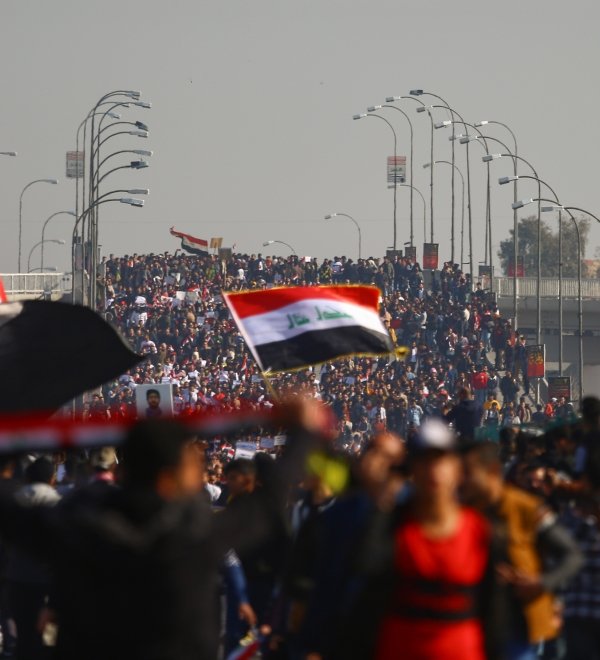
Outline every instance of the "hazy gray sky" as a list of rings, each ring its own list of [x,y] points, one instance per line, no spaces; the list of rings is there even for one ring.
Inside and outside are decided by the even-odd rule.
[[[56,211],[74,207],[74,180],[65,180],[65,151],[74,148],[76,127],[100,96],[116,88],[140,89],[154,108],[124,110],[125,117],[150,124],[149,140],[122,136],[106,144],[113,149],[146,148],[155,150],[149,170],[120,172],[106,179],[105,192],[112,188],[149,187],[152,193],[143,209],[104,204],[101,219],[101,241],[105,252],[121,253],[174,250],[179,243],[167,233],[170,225],[204,238],[223,235],[225,244],[250,252],[264,251],[262,242],[273,238],[289,242],[301,254],[317,256],[340,254],[356,257],[356,231],[344,218],[323,222],[323,214],[336,211],[352,214],[363,226],[363,253],[382,255],[392,238],[392,193],[385,185],[385,160],[392,152],[391,132],[381,121],[352,121],[353,114],[417,86],[441,95],[469,121],[492,119],[506,122],[517,133],[520,152],[557,191],[563,202],[600,212],[597,155],[600,141],[598,67],[600,47],[597,37],[600,9],[596,0],[507,0],[497,3],[474,0],[403,2],[387,0],[109,0],[3,0],[0,6],[0,55],[3,61],[0,150],[17,150],[18,158],[0,157],[0,198],[3,227],[0,244],[0,272],[15,272],[19,194],[25,184],[39,177],[58,177],[60,186],[36,185],[27,191],[24,204],[24,259],[39,237],[43,220]],[[492,163],[494,244],[506,237],[512,222],[512,190],[495,184],[499,176],[512,173],[510,162]],[[415,113],[414,102],[403,103],[415,126],[415,184],[428,197],[429,129],[427,115]],[[449,256],[450,212],[450,171],[439,167],[435,184],[436,239],[440,242],[442,259]],[[485,166],[480,162],[481,148],[472,146],[475,262],[483,258]],[[398,190],[399,244],[408,238],[409,189]],[[69,269],[69,247],[46,247],[46,264]],[[46,237],[69,239],[73,228],[69,216],[54,218]],[[398,132],[400,154],[409,153],[408,129],[399,113],[387,111]],[[435,158],[450,158],[447,129],[436,131]],[[420,199],[415,198],[416,239],[421,253],[422,232]],[[589,257],[600,242],[600,226],[592,226]],[[519,197],[536,197],[533,182],[522,183]],[[464,169],[464,146],[457,147],[457,164]],[[493,128],[488,133],[509,141],[503,129]]]

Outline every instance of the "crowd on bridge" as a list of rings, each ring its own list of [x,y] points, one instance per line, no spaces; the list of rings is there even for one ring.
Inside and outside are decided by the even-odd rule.
[[[99,309],[115,324],[137,352],[148,356],[148,361],[116,382],[107,385],[88,411],[90,416],[124,416],[133,410],[137,384],[166,383],[173,385],[175,413],[185,415],[217,405],[228,411],[270,404],[271,396],[222,299],[221,291],[324,284],[373,284],[381,290],[381,315],[395,343],[408,353],[400,360],[384,356],[378,359],[359,358],[335,362],[299,372],[273,375],[271,380],[277,392],[304,391],[332,406],[339,420],[340,431],[347,441],[363,440],[375,429],[387,428],[406,436],[428,417],[445,415],[459,399],[461,390],[471,389],[479,417],[476,422],[491,428],[531,423],[543,424],[553,418],[569,416],[573,411],[570,401],[549,401],[540,408],[533,405],[527,371],[526,344],[478,282],[473,292],[469,278],[456,264],[445,263],[427,287],[420,264],[400,256],[354,260],[336,256],[318,263],[318,259],[237,254],[224,261],[218,257],[177,254],[112,256],[104,262],[104,293]]]

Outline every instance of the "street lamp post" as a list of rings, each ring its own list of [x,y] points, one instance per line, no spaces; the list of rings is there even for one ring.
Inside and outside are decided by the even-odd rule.
[[[470,269],[470,286],[472,291],[474,272],[474,260],[472,234],[472,220],[471,197],[470,172],[469,145],[467,143],[466,148],[467,182],[467,201],[469,224],[469,235],[470,257],[469,261]],[[468,132],[467,125],[463,118],[457,111],[452,108],[444,101],[445,105],[441,107],[449,111],[452,117],[453,123],[456,116],[464,127],[465,133],[468,137]],[[454,143],[454,134],[449,138]],[[432,118],[432,133],[433,135],[434,124]],[[431,158],[431,162],[434,162],[432,149]],[[433,181],[433,169],[432,167],[431,178]],[[422,90],[413,90],[416,92],[422,92]],[[425,109],[416,109],[421,112]],[[453,187],[453,196],[454,194],[454,185]],[[429,106],[433,108],[435,106]]]
[[[431,142],[430,146],[431,158],[433,161],[433,118],[431,112],[426,107],[425,103],[421,99],[417,98],[413,95],[405,96],[407,95],[402,95],[398,96],[392,96],[386,97],[386,103],[391,103],[402,100],[410,100],[418,104],[417,111],[424,112],[426,109],[430,120],[431,130]],[[433,173],[432,171],[430,181],[430,187],[433,188]],[[433,211],[431,217],[433,225]],[[411,241],[411,247],[414,245]]]
[[[76,213],[72,211],[58,211],[47,218],[44,223],[42,227],[41,238],[41,258],[40,269],[43,273],[44,263],[44,254],[45,232],[46,228],[50,220],[55,217],[59,215],[64,214],[76,217]]]
[[[541,207],[538,201],[537,234],[538,243],[537,258],[537,300],[538,304],[537,311],[537,342],[539,345],[541,337],[541,311],[540,304],[541,282]],[[486,154],[482,159],[485,163],[504,157],[508,157],[513,159],[513,167],[514,175],[517,176],[517,161],[525,163],[531,170],[535,179],[538,180],[538,198],[541,198],[541,182],[535,169],[524,157],[512,154],[500,140],[488,137],[488,139],[500,144],[506,149],[507,153],[493,154]],[[513,277],[514,285],[513,298],[514,316],[515,319],[514,326],[515,331],[517,327],[517,263],[515,259]],[[518,202],[513,202],[512,208],[515,210],[519,208]],[[518,223],[517,226],[517,232],[514,236],[515,245],[518,239]]]
[[[268,240],[263,243],[263,247],[266,247],[275,243],[282,244],[289,248],[292,253],[293,254],[297,256],[297,254],[293,247],[289,244],[283,241],[277,240]]]
[[[582,273],[581,269],[582,253],[581,237],[578,223],[571,211],[576,210],[590,215],[600,222],[600,219],[586,211],[575,207],[567,207],[559,205],[554,205],[541,208],[542,212],[546,212],[559,211],[563,210],[567,212],[575,227],[577,236],[578,258],[577,260],[578,264],[578,328],[578,345],[579,399],[580,406],[583,398],[583,374],[584,370],[583,353],[583,315],[582,292]],[[540,199],[539,201],[552,202],[552,200],[546,199]]]
[[[344,213],[338,212],[336,213],[328,214],[324,216],[324,220],[328,220],[334,217],[345,217],[351,220],[355,225],[357,229],[358,233],[358,255],[359,261],[362,257],[362,246],[361,229],[359,224],[351,215]]]
[[[421,198],[423,203],[423,224],[424,238],[424,242],[426,242],[426,232],[427,228],[426,213],[426,201],[424,196],[422,192],[415,186],[408,184],[400,184],[400,187],[407,187],[411,188],[411,192],[416,191]],[[411,240],[409,244],[413,248],[413,241]]]
[[[512,137],[514,148],[512,152],[515,156],[518,156],[518,144],[516,136],[512,129],[506,124],[502,122],[494,120],[482,120],[475,123],[475,127],[480,128],[489,125],[497,125],[502,127],[508,131]],[[513,210],[513,228],[514,234],[513,259],[515,266],[515,275],[516,277],[516,267],[518,255],[517,237],[518,235],[518,215],[517,210]],[[513,202],[518,202],[518,185],[516,179],[513,188]],[[514,282],[514,298],[513,302],[516,310],[517,303],[516,294],[516,285],[517,281],[515,277]],[[504,144],[504,148],[509,151],[506,147]]]
[[[367,112],[371,113],[383,108],[390,108],[402,114],[408,122],[410,131],[410,154],[409,159],[410,185],[414,185],[413,174],[413,162],[414,138],[413,125],[407,113],[400,108],[396,106],[395,106],[388,103],[367,108]],[[410,244],[413,245],[413,235],[414,231],[413,216],[413,189],[411,187],[410,198]]]
[[[562,292],[563,288],[562,253],[562,215],[559,209],[559,275],[558,279],[559,283],[559,291],[558,295],[559,307],[559,370],[561,377],[563,372],[563,305]],[[560,205],[560,202],[555,191],[548,183],[533,176],[527,175],[514,175],[509,177],[509,176],[500,177],[498,181],[500,185],[504,185],[512,181],[516,183],[517,180],[524,179],[528,179],[536,181],[539,189],[539,184],[544,185],[554,197],[555,204]],[[536,302],[538,310],[541,309],[541,293],[538,287],[536,294]],[[521,206],[519,201],[518,201],[513,203],[513,208],[516,213]]]
[[[455,176],[454,172],[455,158],[455,145],[452,141],[451,160],[452,169],[451,178],[451,257],[453,264],[455,259]],[[439,95],[419,89],[415,89],[410,91],[411,96],[430,96],[439,100],[443,103],[444,107],[449,111],[451,119],[453,116],[453,111],[446,100]],[[431,154],[432,170],[431,174],[433,175],[433,153]]]
[[[31,257],[36,247],[41,246],[45,243],[52,243],[60,245],[65,245],[65,240],[61,239],[44,239],[44,240],[37,242],[31,249],[29,253],[28,258],[27,272],[29,273],[31,270]]]
[[[376,118],[386,123],[392,131],[394,139],[394,164],[396,163],[397,153],[397,134],[392,124],[385,118],[379,115],[361,113],[363,114],[357,114],[353,116],[353,120],[358,120],[367,117]],[[396,221],[397,207],[397,177],[394,169],[394,184],[393,188],[394,192],[393,199],[393,249],[396,250],[397,240],[397,225]]]
[[[21,272],[21,264],[22,242],[22,216],[23,198],[24,194],[29,187],[37,183],[46,183],[55,185],[59,183],[58,179],[49,179],[38,179],[31,182],[26,185],[23,189],[20,195],[19,206],[19,221],[18,244],[18,272]]]
[[[110,191],[96,200],[93,204],[84,209],[80,215],[76,218],[74,225],[72,237],[72,301],[75,302],[75,274],[77,269],[75,248],[78,228],[85,221],[85,217],[93,211],[94,207],[110,202],[118,202],[132,206],[141,207],[144,205],[144,200],[128,197],[103,199],[109,195],[114,194],[121,191]],[[91,296],[96,294],[96,271],[90,273],[90,298],[89,303],[93,310],[95,307],[95,298],[91,298]],[[85,287],[85,254],[83,248],[83,230],[81,235],[82,243],[81,284],[82,304],[83,300]],[[91,260],[92,267],[95,267],[95,263]]]
[[[454,162],[454,165],[451,161],[441,160],[436,160],[433,164],[445,164],[449,165],[458,172],[460,177],[462,186],[461,205],[461,254],[460,258],[461,266],[464,261],[464,232],[465,210],[465,180],[461,170]],[[430,167],[430,163],[425,163],[423,166],[424,170]]]

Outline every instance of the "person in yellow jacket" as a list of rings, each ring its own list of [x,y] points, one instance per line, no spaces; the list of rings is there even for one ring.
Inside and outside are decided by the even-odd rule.
[[[505,632],[502,657],[508,660],[535,660],[539,647],[556,638],[559,633],[553,593],[579,572],[583,564],[583,558],[574,541],[566,530],[556,522],[556,517],[541,499],[505,482],[497,444],[490,442],[482,442],[465,447],[463,495],[467,502],[487,515],[494,528],[495,557],[499,557],[496,569],[497,579],[501,586],[495,607],[498,613],[497,626]]]

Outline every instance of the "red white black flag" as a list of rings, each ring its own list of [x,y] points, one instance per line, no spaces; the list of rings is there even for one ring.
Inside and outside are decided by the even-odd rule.
[[[394,350],[392,341],[382,322],[378,312],[379,289],[368,286],[321,286],[315,287],[275,288],[277,289],[222,294],[241,333],[263,371],[284,371],[327,361],[344,356],[366,354],[374,355],[388,353]]]
[[[189,252],[203,256],[208,256],[208,243],[206,240],[200,239],[184,233],[176,231],[172,226],[170,230],[171,235],[175,236],[181,239],[181,248]]]

